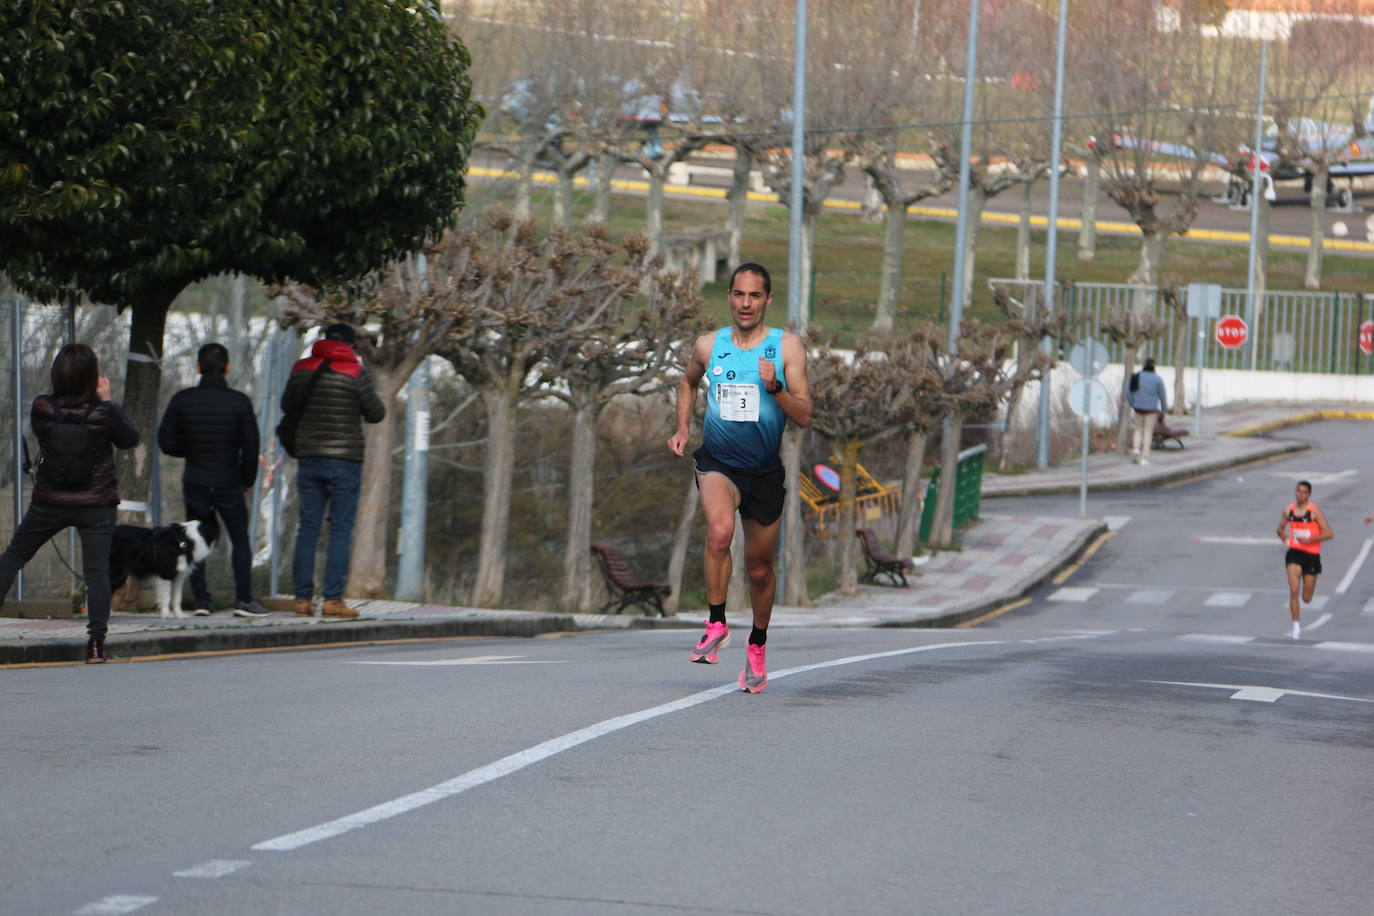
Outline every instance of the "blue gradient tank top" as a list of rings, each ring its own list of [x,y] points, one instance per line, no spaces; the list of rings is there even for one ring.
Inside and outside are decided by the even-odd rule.
[[[706,378],[708,382],[707,407],[703,430],[703,441],[708,452],[717,460],[732,467],[747,468],[771,467],[779,464],[781,439],[786,419],[774,398],[764,390],[758,371],[758,358],[775,362],[777,379],[786,387],[786,381],[782,359],[783,330],[773,327],[759,345],[749,350],[740,350],[733,345],[730,326],[717,331],[707,365]]]

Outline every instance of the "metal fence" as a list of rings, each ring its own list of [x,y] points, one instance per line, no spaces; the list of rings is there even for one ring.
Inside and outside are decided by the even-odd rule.
[[[302,346],[299,336],[279,330],[258,303],[249,308],[245,300],[255,286],[242,277],[215,278],[198,285],[177,301],[187,309],[167,315],[158,417],[175,391],[197,384],[196,351],[205,342],[218,341],[229,349],[232,366],[228,381],[253,399],[266,457],[250,499],[250,531],[254,552],[255,591],[278,593],[282,557],[292,548],[292,526],[281,524],[295,487],[284,470],[293,463],[278,465],[274,431],[281,388]],[[111,379],[114,400],[122,400],[130,317],[106,306],[37,303],[11,293],[0,299],[0,431],[0,539],[7,542],[26,506],[33,484],[21,474],[24,439],[35,460],[38,450],[27,421],[33,397],[50,390],[50,367],[57,352],[69,339],[91,344],[101,362],[101,373]],[[60,598],[73,594],[80,584],[71,569],[80,570],[79,549],[74,533],[58,537],[24,569],[21,592],[12,589],[9,598]],[[151,500],[142,523],[152,525],[184,519],[181,491],[182,460],[157,453],[155,429],[139,429],[153,471]],[[223,602],[233,593],[228,547],[213,552],[207,566],[212,590]],[[130,452],[120,452],[116,461],[135,460]]]
[[[1203,358],[1208,368],[1245,369],[1335,374],[1367,374],[1374,371],[1374,358],[1359,349],[1360,324],[1374,319],[1374,296],[1357,293],[1317,293],[1301,291],[1265,291],[1256,293],[1256,319],[1245,348],[1227,349],[1220,346],[1211,331],[1214,319],[1177,320],[1156,286],[1069,282],[1057,287],[1055,308],[1064,310],[1078,338],[1093,337],[1105,343],[1113,361],[1122,361],[1124,347],[1101,334],[1103,314],[1128,309],[1165,321],[1165,334],[1150,343],[1147,351],[1159,361],[1173,365],[1178,332],[1186,332],[1184,365],[1197,366],[1197,320],[1207,321]],[[992,279],[988,285],[1005,287],[1011,295],[1034,313],[1040,309],[1044,284],[1026,280]],[[1221,314],[1246,316],[1249,295],[1246,289],[1222,289]],[[1254,347],[1254,363],[1248,365],[1247,349]],[[1186,306],[1186,290],[1180,292],[1181,302]]]

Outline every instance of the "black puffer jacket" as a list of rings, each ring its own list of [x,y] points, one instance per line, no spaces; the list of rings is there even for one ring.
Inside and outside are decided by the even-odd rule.
[[[351,348],[341,341],[321,340],[314,343],[310,356],[296,362],[282,396],[281,408],[285,414],[300,406],[311,377],[323,360],[331,362],[311,392],[296,432],[296,458],[333,458],[362,461],[364,457],[364,443],[361,422],[378,423],[385,417],[385,406],[376,392],[369,375]]]
[[[178,391],[169,402],[158,431],[158,445],[165,454],[186,459],[183,475],[183,482],[209,487],[244,488],[252,486],[257,476],[260,437],[251,399],[242,392],[230,388],[223,377],[203,376],[198,386]]]
[[[113,448],[127,449],[139,444],[139,434],[118,403],[107,401],[99,401],[86,421],[91,431],[91,447],[96,459],[92,481],[89,486],[79,490],[60,489],[47,482],[41,472],[36,476],[32,504],[54,507],[97,507],[116,506],[120,502]],[[81,414],[86,410],[86,404],[73,408],[62,408],[47,394],[35,399],[31,408],[30,425],[42,448],[46,445],[48,436],[55,424],[57,412]]]

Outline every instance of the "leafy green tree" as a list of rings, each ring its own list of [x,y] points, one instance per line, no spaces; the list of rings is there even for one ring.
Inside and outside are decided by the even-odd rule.
[[[29,295],[51,298],[64,288],[80,288],[92,299],[132,310],[124,405],[145,434],[155,426],[165,315],[182,288],[204,277],[233,270],[269,281],[292,279],[322,287],[356,278],[418,247],[452,222],[463,200],[465,163],[483,109],[471,99],[467,52],[427,2],[344,3],[303,0],[23,0],[0,7],[0,268]],[[149,463],[141,451],[122,474],[127,496],[147,493]]]

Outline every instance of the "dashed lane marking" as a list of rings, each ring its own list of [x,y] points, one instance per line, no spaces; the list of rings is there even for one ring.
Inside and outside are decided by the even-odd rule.
[[[1249,601],[1252,596],[1247,592],[1222,591],[1214,593],[1207,598],[1204,605],[1214,607],[1230,607],[1235,608],[1244,607]]]
[[[1366,538],[1357,556],[1336,588],[1336,594],[1344,594],[1349,588],[1369,554],[1371,549],[1374,545],[1374,538]]]
[[[159,898],[148,896],[118,895],[104,897],[98,901],[85,905],[74,911],[74,916],[117,916],[130,913],[156,902]]]
[[[1174,595],[1174,591],[1161,589],[1141,589],[1135,591],[1125,599],[1127,604],[1161,605],[1167,603]]]
[[[1259,685],[1239,685],[1149,680],[1145,682],[1175,686],[1207,688],[1234,691],[1230,699],[1273,703],[1285,696],[1296,696],[1347,701],[1362,703],[1374,703],[1374,699],[1350,697],[1346,696],[1270,687]]]
[[[173,873],[175,877],[198,878],[207,878],[211,879],[224,877],[250,865],[250,861],[236,860],[211,860],[204,863]]]
[[[1060,587],[1049,595],[1046,600],[1060,602],[1085,602],[1097,594],[1098,589],[1094,587]]]

